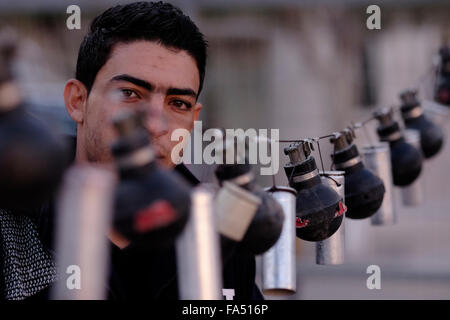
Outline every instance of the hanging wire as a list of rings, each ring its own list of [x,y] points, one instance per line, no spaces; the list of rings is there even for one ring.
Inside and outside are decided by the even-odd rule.
[[[316,139],[322,140],[320,139],[323,139],[333,137],[334,137],[335,134],[333,133],[328,135],[322,136]]]
[[[434,64],[423,73],[414,83],[415,84],[414,88],[418,88],[434,71],[436,71],[435,75],[434,88],[436,91],[437,81],[437,75],[440,71],[441,65],[440,62],[437,66]],[[366,124],[376,118],[373,114],[372,116],[362,121],[358,122],[351,121],[351,125],[347,128],[353,129],[357,129],[362,128],[367,139],[371,147],[374,147],[374,144],[367,130]],[[323,162],[320,149],[319,140],[332,137],[334,136],[334,132],[317,138],[295,139],[282,139],[277,141],[280,143],[293,143],[305,141],[310,140],[317,142],[322,168],[324,170]],[[393,113],[401,113],[401,106],[392,106],[391,109]],[[334,162],[332,162],[329,170],[333,170],[334,166]],[[335,151],[333,151],[333,159],[335,155]]]
[[[374,119],[374,117],[371,118],[365,121],[357,123],[354,123],[352,120],[352,125],[351,123],[353,129],[358,129],[362,128],[365,136],[371,148],[375,147],[374,146],[373,140],[371,138],[367,129],[366,124],[370,121]]]
[[[338,187],[339,187],[343,184],[340,183],[331,176],[330,174],[324,173],[323,176],[327,178],[332,180],[336,185]]]
[[[316,141],[318,148],[319,156],[321,164],[323,174],[324,173],[325,173],[323,161],[320,147],[320,142],[319,144],[320,139],[319,137]]]
[[[371,117],[361,122],[362,125],[364,125],[373,120],[375,120],[375,116],[372,115]]]
[[[291,140],[293,139],[290,139],[286,140],[278,140],[278,142],[283,143],[292,143],[299,142],[303,141],[303,139]]]
[[[293,167],[293,169],[289,177],[288,178],[289,185],[291,185],[292,179],[293,179],[293,175],[295,171],[295,167]]]
[[[269,139],[268,137],[264,136],[258,136],[260,135],[256,136],[254,140],[258,143],[262,141],[269,143],[270,149],[272,152],[272,148],[271,147],[273,139]],[[271,174],[272,180],[272,187],[269,189],[272,191],[273,191],[277,190],[275,176],[273,169],[272,172],[272,176]]]

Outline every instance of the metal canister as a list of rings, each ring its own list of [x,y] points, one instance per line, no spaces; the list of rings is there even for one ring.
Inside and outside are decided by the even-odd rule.
[[[222,187],[217,194],[215,200],[215,207],[216,223],[218,232],[228,238],[238,242],[242,240],[246,233],[258,208],[261,203],[261,199],[256,196],[249,191],[231,182],[224,181]]]
[[[406,206],[416,206],[420,205],[423,201],[423,180],[421,175],[411,184],[407,186],[400,189],[403,204]],[[420,134],[419,130],[409,129],[404,130],[404,135],[405,141],[415,146],[419,150],[421,150],[421,141]]]
[[[441,126],[444,125],[449,116],[450,112],[449,108],[446,106],[430,100],[426,100],[422,103],[426,116],[436,124]]]
[[[375,174],[383,180],[385,188],[385,193],[383,202],[380,208],[371,218],[371,225],[390,225],[395,224],[397,219],[393,199],[393,182],[391,166],[391,160],[389,144],[385,142],[381,142],[376,145],[362,147],[363,159],[364,163],[368,169],[372,170]]]
[[[52,299],[75,300],[101,300],[107,298],[107,281],[109,258],[109,243],[106,235],[110,230],[112,223],[113,204],[116,179],[113,173],[108,170],[86,165],[71,167],[65,174],[63,184],[57,202],[57,218],[56,244],[58,279],[52,292]]]
[[[222,299],[222,273],[219,240],[219,235],[216,227],[214,207],[213,193],[205,187],[201,186],[194,189],[191,195],[191,211],[189,219],[183,231],[176,242],[179,295],[181,300],[218,300]]]
[[[339,228],[332,236],[325,240],[316,243],[316,263],[322,265],[335,265],[344,263],[345,251],[345,216]],[[326,171],[321,174],[322,183],[326,184],[333,188],[341,197],[343,202],[345,199],[345,182],[344,171]]]
[[[281,234],[275,245],[262,255],[262,290],[264,294],[271,295],[288,295],[296,293],[296,251],[295,247],[296,243],[296,197],[297,193],[295,189],[289,187],[279,186],[264,189],[270,193],[282,206],[285,217]]]

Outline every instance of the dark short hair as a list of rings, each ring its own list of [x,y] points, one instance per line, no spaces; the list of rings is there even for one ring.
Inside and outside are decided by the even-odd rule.
[[[142,1],[123,5],[118,5],[108,9],[93,20],[88,33],[84,38],[80,46],[76,69],[76,78],[84,84],[89,92],[101,67],[107,62],[114,46],[118,43],[128,43],[140,40],[154,41],[167,47],[186,51],[193,57],[196,62],[200,77],[199,94],[203,85],[207,52],[207,43],[203,35],[189,17],[178,8],[170,4],[161,2],[146,2]]]

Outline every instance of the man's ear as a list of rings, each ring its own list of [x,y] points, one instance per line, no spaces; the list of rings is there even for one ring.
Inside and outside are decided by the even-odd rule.
[[[86,103],[88,95],[87,90],[84,84],[78,80],[74,79],[70,79],[65,85],[64,94],[65,106],[70,117],[78,124],[83,123]]]

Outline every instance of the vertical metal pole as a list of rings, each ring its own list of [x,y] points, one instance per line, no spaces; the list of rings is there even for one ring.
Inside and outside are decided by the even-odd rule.
[[[296,293],[296,230],[295,226],[296,216],[296,190],[292,188],[278,186],[265,189],[279,202],[282,207],[285,217],[281,235],[275,245],[262,255],[262,289],[264,294],[271,295],[288,295]]]
[[[52,299],[77,300],[98,300],[107,298],[107,285],[109,254],[109,246],[107,235],[112,223],[114,191],[116,179],[112,172],[92,166],[85,165],[71,167],[66,173],[57,204],[56,264],[59,278],[55,285],[52,295]]]
[[[191,194],[191,213],[189,219],[185,228],[177,240],[176,245],[179,291],[180,299],[185,300],[222,300],[222,273],[219,240],[219,236],[216,227],[213,198],[213,193],[203,187],[196,187]]]
[[[417,178],[414,182],[406,187],[400,188],[401,193],[402,201],[405,206],[419,206],[423,201],[423,182],[422,175]],[[421,150],[421,144],[420,133],[418,130],[410,129],[406,129],[404,132],[404,137],[406,141],[414,146],[419,150]]]
[[[362,148],[363,160],[366,167],[374,172],[379,177],[384,181],[385,191],[383,202],[380,208],[371,218],[371,225],[390,225],[395,224],[397,219],[393,199],[393,187],[389,144],[386,142],[382,142],[373,146],[366,146]]]
[[[342,223],[338,230],[329,238],[325,240],[316,243],[316,263],[322,265],[335,265],[344,263],[345,251],[345,215],[342,222]],[[326,184],[333,188],[341,197],[345,203],[345,171],[327,171],[321,174],[322,183]],[[325,176],[331,177],[329,179]]]

